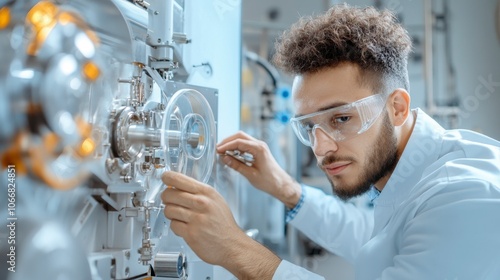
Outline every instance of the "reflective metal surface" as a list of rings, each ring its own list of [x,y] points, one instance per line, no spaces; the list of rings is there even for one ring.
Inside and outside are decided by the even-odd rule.
[[[175,170],[207,183],[215,183],[215,144],[217,140],[218,89],[188,84],[190,68],[185,66],[183,48],[192,41],[184,31],[185,1],[68,0],[64,1],[26,1],[0,2],[0,120],[4,123],[0,128],[0,157],[2,164],[2,179],[9,175],[9,168],[15,168],[19,190],[15,215],[18,228],[17,245],[17,274],[8,274],[6,269],[0,272],[0,279],[126,279],[151,275],[151,266],[156,267],[158,277],[213,277],[213,267],[193,257],[193,265],[187,264],[194,254],[183,241],[170,232],[159,196],[165,187],[160,178],[164,170]],[[2,242],[2,253],[11,249]],[[5,212],[0,218],[7,219]]]

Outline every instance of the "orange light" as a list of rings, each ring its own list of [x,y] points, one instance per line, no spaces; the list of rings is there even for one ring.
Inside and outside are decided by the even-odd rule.
[[[79,145],[75,147],[75,150],[76,154],[82,158],[84,158],[92,154],[96,148],[96,144],[94,140],[91,135],[92,133],[92,125],[87,122],[79,116],[75,116],[75,121],[77,125],[79,134],[83,140]]]
[[[34,25],[35,29],[39,30],[41,28],[49,25],[55,21],[55,17],[57,13],[58,8],[52,2],[43,1],[38,3],[29,11],[27,15],[27,19],[30,23]]]
[[[98,66],[94,63],[90,61],[88,62],[86,62],[83,67],[83,73],[85,77],[91,81],[95,81],[100,75],[100,70]]]
[[[68,190],[74,188],[80,184],[84,179],[88,177],[87,171],[81,172],[73,177],[69,178],[63,178],[56,174],[52,172],[47,161],[47,153],[40,147],[34,146],[29,148],[29,155],[31,162],[31,170],[34,175],[50,187],[57,190]]]
[[[86,157],[92,154],[95,148],[95,142],[90,138],[86,138],[81,144],[78,150],[77,151],[78,155],[82,157]]]
[[[94,31],[90,29],[86,29],[85,32],[85,33],[95,45],[99,45],[100,43],[99,37],[97,35]]]
[[[56,17],[58,10],[57,6],[50,2],[43,1],[36,4],[28,13],[26,19],[28,23],[31,23],[33,30],[34,38],[30,43],[28,47],[27,53],[30,55],[36,55],[36,53],[41,47],[56,24]]]
[[[81,116],[77,115],[76,117],[75,115],[75,122],[77,125],[78,131],[82,139],[90,137],[90,136],[92,132],[92,125],[83,119]]]
[[[4,29],[5,28],[9,25],[11,17],[10,10],[8,7],[4,7],[0,9],[0,29]]]
[[[43,137],[43,149],[49,154],[51,154],[55,152],[60,142],[59,136],[55,133],[54,132],[50,132]]]
[[[35,5],[28,13],[26,17],[26,21],[28,25],[31,25],[33,34],[34,34],[27,51],[29,55],[36,55],[37,52],[41,47],[54,27],[59,23],[64,26],[69,23],[73,23],[85,32],[85,33],[96,45],[99,44],[99,38],[78,15],[67,11],[62,11],[53,3],[46,1],[42,1]]]
[[[33,41],[31,41],[27,51],[29,55],[36,55],[36,53],[41,47],[45,41],[55,25],[55,22],[49,26],[45,26],[41,28],[37,32]]]
[[[28,133],[23,131],[24,132],[20,132],[15,136],[11,146],[6,149],[3,154],[0,154],[1,168],[6,169],[10,165],[16,165],[16,174],[23,175],[27,173],[27,167],[25,163],[26,160],[24,151],[25,151],[23,147],[25,143],[24,142],[28,141]]]
[[[69,23],[77,23],[78,21],[71,13],[67,12],[61,12],[58,17],[59,21],[61,24],[65,25]]]

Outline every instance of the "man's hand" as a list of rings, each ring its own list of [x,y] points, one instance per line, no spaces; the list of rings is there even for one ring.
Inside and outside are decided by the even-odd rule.
[[[217,145],[217,151],[221,156],[224,163],[237,171],[247,178],[253,186],[275,197],[284,203],[287,207],[292,208],[297,204],[301,194],[301,187],[294,179],[281,168],[272,155],[266,143],[252,137],[241,131],[225,139]],[[225,154],[226,151],[232,151],[238,149],[241,153],[246,152],[252,154],[254,158],[253,166],[248,166],[241,162]]]
[[[170,226],[173,232],[184,239],[195,253],[205,262],[223,266],[240,279],[271,279],[280,262],[279,258],[260,244],[248,237],[237,225],[229,208],[220,194],[213,188],[180,173],[168,171],[162,175],[162,180],[168,187],[162,194],[162,200],[165,205],[164,215],[171,220]]]
[[[168,187],[162,194],[162,200],[165,205],[164,215],[171,220],[170,227],[174,233],[184,238],[189,245],[197,254],[200,258],[209,263],[214,264],[221,264],[227,256],[226,248],[239,243],[242,238],[245,238],[245,234],[237,225],[230,210],[221,195],[215,191],[215,189],[199,182],[194,179],[179,173],[168,171],[162,175],[162,180]]]

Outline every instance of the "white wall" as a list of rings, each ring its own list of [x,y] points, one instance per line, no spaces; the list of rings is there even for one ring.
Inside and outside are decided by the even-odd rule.
[[[462,107],[463,111],[460,123],[460,127],[477,130],[500,141],[500,109],[500,44],[495,32],[494,14],[498,0],[482,0],[478,1],[458,0],[453,0],[451,7],[451,38],[454,49],[452,55],[456,62],[458,91],[462,99]],[[494,83],[487,87],[485,81],[493,81]]]
[[[241,1],[229,0],[197,0],[193,1],[186,1],[186,10],[193,12],[186,15],[186,35],[194,40],[185,47],[185,62],[188,67],[205,63],[209,63],[213,73],[206,77],[202,72],[204,67],[197,67],[197,71],[189,78],[188,83],[218,89],[219,94],[218,119],[218,142],[237,131],[240,125],[240,114],[241,66]]]

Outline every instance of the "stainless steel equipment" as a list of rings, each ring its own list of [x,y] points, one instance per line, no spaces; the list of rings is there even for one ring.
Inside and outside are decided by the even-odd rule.
[[[2,164],[2,181],[15,180],[9,187],[14,195],[14,212],[1,215],[2,220],[14,223],[17,227],[14,245],[1,241],[2,255],[9,257],[8,252],[17,252],[12,261],[14,273],[2,266],[1,279],[121,279],[154,277],[158,279],[213,279],[213,267],[199,260],[182,240],[170,232],[159,196],[165,187],[160,178],[165,170],[178,171],[204,182],[213,184],[216,177],[215,144],[217,140],[218,89],[188,84],[190,72],[199,70],[184,63],[184,46],[192,41],[184,31],[185,4],[183,0],[111,0],[25,1],[1,2],[0,11],[0,118],[4,124],[0,128],[0,156]],[[12,234],[1,229],[2,240]],[[210,64],[205,63],[203,67],[211,70]]]

